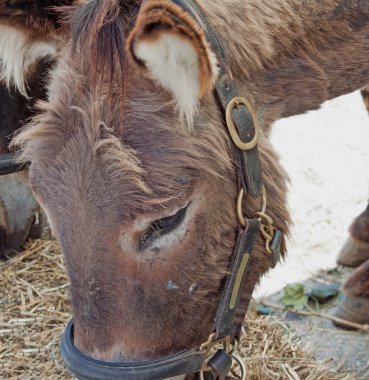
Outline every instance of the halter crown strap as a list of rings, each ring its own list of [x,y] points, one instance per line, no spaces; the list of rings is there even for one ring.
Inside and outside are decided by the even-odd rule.
[[[237,96],[236,85],[231,72],[227,57],[218,37],[202,12],[193,0],[170,0],[179,6],[192,16],[199,24],[203,29],[210,45],[218,60],[219,70],[218,79],[215,85],[215,90],[220,104],[225,114],[227,111],[233,122],[233,127],[234,137],[231,133],[232,140],[235,142],[234,136],[238,137],[237,142],[241,147],[251,143],[246,150],[235,145],[235,156],[237,167],[238,179],[246,192],[256,197],[261,195],[262,187],[262,173],[257,144],[258,125],[257,120],[248,102],[231,103],[237,98],[242,99]]]
[[[245,98],[238,96],[235,82],[233,78],[227,57],[218,37],[200,9],[193,0],[172,0],[172,2],[180,6],[190,14],[202,27],[213,52],[217,56],[219,69],[218,79],[215,84],[215,91],[220,105],[225,115],[225,120],[229,134],[233,142],[234,157],[236,162],[237,181],[244,194],[248,193],[256,197],[262,195],[262,172],[257,145],[259,128],[256,116],[250,104]],[[239,229],[236,244],[230,266],[229,273],[215,319],[215,339],[220,339],[228,336],[239,337],[241,326],[235,322],[236,313],[246,315],[248,303],[240,305],[240,298],[253,256],[251,256],[255,238],[260,229],[260,222],[257,218],[245,220],[244,227]]]
[[[219,70],[218,79],[215,84],[215,90],[220,106],[225,114],[225,120],[229,134],[234,144],[234,156],[237,168],[237,179],[239,187],[243,189],[242,194],[248,193],[255,197],[262,196],[262,172],[257,144],[258,143],[259,127],[257,119],[252,107],[246,99],[238,96],[235,82],[233,78],[227,56],[217,35],[194,0],[172,0],[172,2],[180,6],[192,16],[203,29],[213,52],[217,56]],[[245,317],[250,299],[241,301],[240,296],[243,292],[245,283],[253,260],[252,252],[255,239],[262,226],[260,218],[244,220],[243,228],[239,228],[237,239],[222,297],[216,313],[213,340],[217,341],[227,339],[231,342],[235,339],[240,337],[242,325],[237,324],[236,313]],[[270,234],[269,249],[272,254],[272,267],[274,267],[279,258],[282,233],[271,226]],[[219,356],[219,361],[223,360],[225,367],[227,355]],[[210,365],[208,369],[217,370]],[[218,379],[223,378],[217,372]]]

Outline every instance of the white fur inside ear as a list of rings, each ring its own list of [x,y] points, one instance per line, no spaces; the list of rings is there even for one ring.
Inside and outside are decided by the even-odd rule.
[[[192,124],[200,96],[200,70],[198,56],[197,52],[191,42],[173,34],[163,34],[157,39],[137,42],[134,47],[135,53],[137,57],[144,62],[152,77],[160,83],[165,88],[171,91],[177,102],[179,109],[181,118],[185,118],[189,124]]]
[[[27,68],[38,59],[48,56],[55,56],[57,51],[55,43],[49,42],[35,42],[28,39],[25,33],[14,28],[2,25],[0,27],[0,79],[5,81],[8,87],[13,84],[24,96],[27,96],[26,81]]]

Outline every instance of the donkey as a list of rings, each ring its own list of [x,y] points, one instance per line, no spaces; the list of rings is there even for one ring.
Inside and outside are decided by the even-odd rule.
[[[167,0],[133,1],[112,0],[96,1],[51,0],[27,1],[0,1],[0,46],[7,40],[21,48],[10,50],[0,47],[1,58],[9,81],[21,87],[27,67],[13,62],[30,62],[38,53],[53,52],[56,64],[50,75],[47,101],[38,103],[39,113],[25,130],[15,138],[14,145],[22,149],[22,159],[31,162],[30,175],[34,193],[44,210],[63,251],[71,284],[71,301],[74,319],[72,343],[81,354],[78,358],[99,370],[87,378],[108,378],[100,373],[111,363],[141,363],[199,346],[207,340],[222,292],[240,227],[235,205],[240,186],[237,182],[234,150],[224,126],[224,116],[218,107],[212,90],[220,75],[220,62],[226,60],[237,83],[237,92],[247,98],[259,124],[258,147],[266,198],[245,193],[237,211],[247,218],[252,218],[263,208],[276,229],[287,235],[290,219],[286,205],[287,177],[269,140],[271,125],[275,120],[319,108],[324,101],[361,88],[369,79],[369,9],[364,2],[279,0],[196,0],[208,23],[217,33],[226,56],[218,55],[204,32],[204,20],[192,16],[176,2]],[[246,285],[242,288],[241,307],[248,303],[254,287],[272,264],[262,234],[257,234],[248,267]],[[285,243],[281,239],[281,254],[285,255]],[[198,379],[198,373],[185,378]],[[236,314],[240,325],[244,317]]]
[[[42,219],[42,213],[39,206],[32,193],[26,170],[15,173],[8,173],[12,171],[11,168],[5,171],[7,174],[0,177],[0,258],[10,255],[19,249],[26,240],[28,236],[37,237],[41,234],[43,224]],[[42,83],[45,72],[49,69],[51,63],[46,60],[33,62],[27,74],[27,82],[28,94],[22,94],[20,90],[13,87],[7,88],[6,83],[0,82],[0,159],[8,160],[9,152],[8,146],[15,131],[22,127],[26,121],[34,115],[34,108],[35,102],[39,99],[46,99],[45,87]]]

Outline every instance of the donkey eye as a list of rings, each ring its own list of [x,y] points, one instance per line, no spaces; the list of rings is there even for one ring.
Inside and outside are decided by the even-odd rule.
[[[139,244],[139,249],[143,249],[147,247],[153,240],[172,231],[180,225],[183,220],[185,216],[188,205],[181,209],[173,215],[157,220],[151,223],[148,229],[145,233],[140,239]]]
[[[180,210],[175,214],[171,216],[160,219],[153,222],[150,226],[151,229],[155,231],[170,229],[172,229],[178,226],[181,221],[183,220],[186,210],[186,208],[184,208]]]
[[[178,211],[177,213],[171,216],[160,219],[157,220],[152,223],[151,224],[149,228],[150,229],[154,232],[160,233],[161,234],[168,233],[178,226],[182,221],[184,218],[186,212],[187,206]]]

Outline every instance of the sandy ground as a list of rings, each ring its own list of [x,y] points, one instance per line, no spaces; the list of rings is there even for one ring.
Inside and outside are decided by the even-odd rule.
[[[282,163],[291,177],[291,183],[289,195],[289,204],[293,221],[292,236],[288,243],[288,255],[284,263],[280,264],[262,280],[254,295],[258,297],[275,292],[288,283],[298,282],[310,276],[319,269],[326,269],[335,266],[335,258],[347,236],[347,230],[353,218],[365,209],[369,195],[369,119],[359,92],[355,93],[335,99],[324,104],[320,110],[283,120],[275,124],[273,131],[273,144],[281,156]]]

